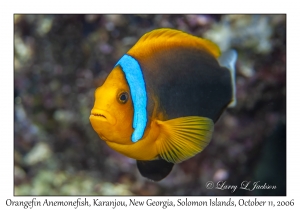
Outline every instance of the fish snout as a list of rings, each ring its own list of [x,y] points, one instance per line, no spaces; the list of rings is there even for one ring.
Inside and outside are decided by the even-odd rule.
[[[108,112],[104,110],[98,109],[92,109],[91,112],[90,116],[90,120],[94,120],[99,121],[107,122],[112,125],[115,125],[116,123],[116,118]]]

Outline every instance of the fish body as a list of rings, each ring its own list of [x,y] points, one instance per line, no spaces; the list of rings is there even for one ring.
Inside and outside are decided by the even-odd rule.
[[[92,126],[102,140],[106,142],[108,146],[126,156],[137,160],[137,166],[143,176],[156,181],[163,179],[171,171],[174,164],[181,162],[192,157],[203,150],[209,144],[213,132],[214,124],[226,108],[235,104],[234,66],[237,56],[234,51],[230,51],[222,56],[218,47],[211,41],[190,35],[181,31],[170,29],[157,29],[145,34],[117,63],[101,87],[97,88],[95,92],[95,103],[90,116]]]

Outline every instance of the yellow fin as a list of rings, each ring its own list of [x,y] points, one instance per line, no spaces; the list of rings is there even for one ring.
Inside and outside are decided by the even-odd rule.
[[[160,133],[156,142],[158,151],[161,157],[167,161],[174,163],[178,163],[188,159],[192,157],[203,150],[209,143],[211,139],[214,127],[214,124],[212,120],[208,118],[195,116],[190,116],[188,117],[182,117],[166,121],[157,121],[157,123],[160,127]]]
[[[167,49],[171,49],[173,47],[189,47],[203,50],[209,53],[215,57],[215,58],[219,57],[221,53],[219,47],[214,43],[206,39],[194,36],[179,30],[164,28],[160,29],[157,29],[149,32],[142,36],[138,41],[128,52],[128,54],[138,59],[146,58],[150,56],[154,53],[159,50]]]

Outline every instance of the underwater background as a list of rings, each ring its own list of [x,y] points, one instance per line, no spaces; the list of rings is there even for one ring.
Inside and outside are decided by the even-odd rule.
[[[286,15],[198,15],[194,14],[184,15],[115,15],[111,14],[103,15],[31,15],[14,15],[14,195],[229,195],[286,195]],[[157,28],[164,27],[178,29],[194,35],[206,38],[218,44],[222,51],[232,48],[238,51],[238,59],[236,71],[237,104],[235,108],[226,110],[216,124],[212,140],[205,150],[188,160],[176,165],[170,175],[160,182],[151,182],[141,176],[136,168],[136,161],[119,154],[108,147],[105,142],[101,141],[90,125],[89,116],[94,103],[94,91],[100,85],[122,55],[128,51],[143,34]],[[220,184],[240,186],[244,181],[257,182],[262,185],[276,186],[276,189],[233,190],[207,189],[210,181],[215,185]]]

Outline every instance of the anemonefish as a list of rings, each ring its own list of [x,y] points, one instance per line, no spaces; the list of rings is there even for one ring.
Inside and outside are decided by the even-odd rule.
[[[165,178],[170,172],[174,164],[187,160],[203,150],[210,142],[216,121],[227,107],[235,105],[235,64],[238,54],[234,51],[229,51],[221,56],[221,52],[217,45],[208,40],[194,36],[178,30],[170,29],[157,29],[143,35],[138,41],[126,54],[121,57],[105,80],[103,85],[97,88],[95,92],[95,102],[90,115],[90,123],[99,136],[103,140],[114,150],[126,156],[137,160],[138,169],[143,176],[155,181]]]

